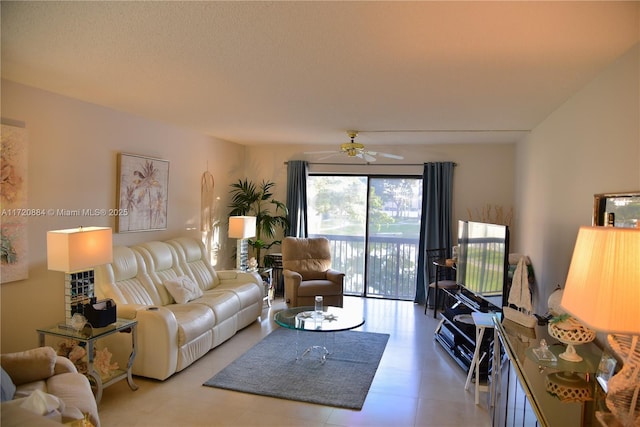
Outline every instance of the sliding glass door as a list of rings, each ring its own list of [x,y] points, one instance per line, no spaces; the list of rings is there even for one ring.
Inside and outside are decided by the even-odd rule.
[[[413,300],[415,293],[419,235],[422,179],[417,177],[333,175],[311,175],[308,180],[308,204],[309,232],[311,236],[325,236],[331,241],[333,268],[345,272],[345,294],[353,295]]]

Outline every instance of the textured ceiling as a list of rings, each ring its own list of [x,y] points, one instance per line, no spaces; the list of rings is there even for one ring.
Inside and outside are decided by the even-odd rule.
[[[150,2],[1,2],[2,77],[7,79],[156,120],[174,124],[242,144],[285,143],[333,144],[346,142],[346,129],[361,130],[359,141],[368,144],[401,144],[451,142],[512,142],[531,129],[639,40],[639,2]]]

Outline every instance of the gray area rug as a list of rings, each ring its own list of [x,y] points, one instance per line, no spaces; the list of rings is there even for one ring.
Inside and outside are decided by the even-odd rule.
[[[318,404],[358,410],[362,407],[390,335],[384,334],[354,331],[339,332],[334,334],[307,332],[298,332],[280,327],[267,336],[248,351],[203,384],[207,386]],[[320,363],[320,353],[314,350],[302,358],[296,360],[296,348],[300,356],[308,346],[326,345],[330,352],[325,364]]]

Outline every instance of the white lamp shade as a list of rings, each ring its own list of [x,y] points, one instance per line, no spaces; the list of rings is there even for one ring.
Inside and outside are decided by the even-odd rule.
[[[232,238],[244,239],[246,238],[255,237],[256,229],[256,216],[233,216],[229,218],[229,237]]]
[[[75,272],[90,269],[96,266],[112,262],[113,258],[112,252],[112,229],[108,227],[82,227],[72,229],[49,231],[47,235],[47,258],[49,270],[68,272]]]
[[[588,326],[597,330],[610,333],[633,334],[640,334],[640,229],[608,227],[580,227],[563,294],[561,305],[571,314]]]

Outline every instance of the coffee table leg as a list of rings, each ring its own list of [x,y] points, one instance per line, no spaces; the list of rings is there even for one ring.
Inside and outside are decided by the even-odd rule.
[[[306,348],[302,355],[300,359],[304,358],[306,355],[314,351],[314,350],[318,352],[320,356],[320,363],[323,364],[325,363],[328,355],[330,354],[328,350],[325,346],[311,346],[307,348]],[[297,360],[299,360],[298,357]]]
[[[334,333],[325,333],[323,339],[323,345],[313,345],[306,348],[300,356],[299,349],[299,338],[300,330],[296,330],[296,340],[295,345],[296,357],[296,361],[300,360],[315,350],[319,353],[320,359],[320,363],[323,364],[325,363],[328,356],[329,356],[330,352],[327,347],[327,335],[332,335],[332,341],[334,341]]]

